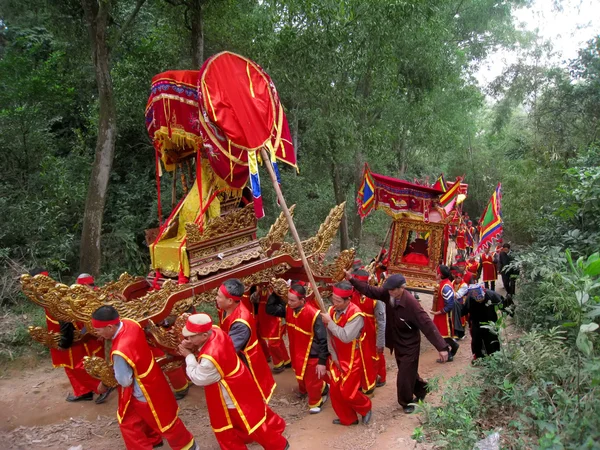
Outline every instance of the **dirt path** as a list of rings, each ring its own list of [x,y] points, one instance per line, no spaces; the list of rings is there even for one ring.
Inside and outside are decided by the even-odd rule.
[[[124,448],[115,415],[117,400],[116,395],[112,396],[106,404],[99,405],[89,402],[71,404],[63,401],[71,387],[62,369],[53,370],[47,360],[30,370],[9,373],[0,380],[0,449],[48,449],[65,450],[80,445],[83,450],[115,450]],[[408,449],[417,448],[416,442],[410,439],[413,429],[420,425],[419,415],[405,415],[397,403],[395,384],[396,372],[395,361],[386,353],[389,384],[377,390],[373,402],[373,419],[369,426],[340,427],[331,423],[335,416],[329,402],[319,415],[307,415],[305,404],[296,399],[293,391],[297,386],[291,370],[275,376],[278,386],[271,405],[275,411],[285,418],[288,425],[285,433],[293,449]],[[195,436],[203,449],[219,449],[209,424],[203,391],[200,387],[193,387],[187,397],[180,402],[180,416]],[[419,374],[426,379],[438,376],[443,381],[470,368],[470,344],[468,336],[461,344],[461,348],[454,362],[445,364],[436,363],[437,352],[427,341],[423,340]],[[423,306],[427,309],[431,303],[431,297],[422,295]],[[439,400],[439,394],[433,394],[426,399],[434,403]]]

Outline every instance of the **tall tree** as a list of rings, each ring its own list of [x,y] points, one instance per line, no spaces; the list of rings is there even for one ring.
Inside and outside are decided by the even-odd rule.
[[[80,251],[80,271],[95,275],[99,274],[102,260],[101,244],[103,217],[111,170],[114,158],[117,135],[116,109],[111,74],[110,52],[118,43],[122,35],[132,23],[143,4],[146,0],[138,0],[129,16],[119,30],[114,34],[113,42],[109,42],[109,28],[111,20],[111,13],[115,2],[107,0],[81,0],[85,20],[88,30],[90,42],[91,52],[98,92],[99,110],[98,131],[95,154],[86,200]]]

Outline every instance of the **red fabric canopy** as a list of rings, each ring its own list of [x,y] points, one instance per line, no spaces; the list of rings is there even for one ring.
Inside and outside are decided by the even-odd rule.
[[[270,77],[258,64],[242,56],[228,52],[222,52],[208,59],[201,68],[198,83],[198,91],[200,114],[200,130],[211,165],[217,174],[233,187],[242,187],[248,179],[248,152],[257,152],[261,147],[274,147],[276,158],[296,167],[296,160],[288,124],[278,94]]]

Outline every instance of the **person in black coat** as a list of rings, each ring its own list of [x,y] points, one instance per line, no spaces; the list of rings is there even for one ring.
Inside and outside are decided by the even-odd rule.
[[[496,322],[498,318],[495,307],[500,306],[504,303],[504,298],[494,291],[489,289],[484,288],[478,284],[470,284],[464,305],[462,307],[462,316],[469,315],[469,327],[471,331],[471,348],[475,359],[480,358],[500,350],[500,345],[497,336],[484,326],[490,322]]]

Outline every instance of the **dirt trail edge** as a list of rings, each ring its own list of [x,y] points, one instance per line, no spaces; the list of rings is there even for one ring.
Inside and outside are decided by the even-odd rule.
[[[4,449],[49,449],[64,450],[79,446],[84,450],[114,450],[124,448],[116,418],[117,397],[113,394],[108,402],[99,406],[92,402],[72,403],[64,402],[70,386],[64,372],[59,369],[53,370],[48,360],[35,369],[11,373],[0,380],[0,447]],[[342,427],[331,424],[335,416],[329,401],[319,415],[309,415],[305,404],[296,398],[294,391],[297,385],[291,369],[275,376],[278,386],[271,404],[272,408],[284,418],[288,424],[285,434],[294,450],[311,449],[403,449],[426,448],[411,439],[412,432],[420,423],[418,414],[405,415],[396,400],[396,364],[386,349],[388,384],[376,390],[373,400],[373,416],[369,426]],[[210,427],[202,388],[192,387],[188,396],[180,402],[180,416],[199,442],[202,449],[219,449]],[[443,385],[448,378],[471,369],[470,341],[468,337],[460,343],[461,347],[453,363],[439,364],[437,351],[423,337],[419,373],[424,379],[439,377]],[[439,392],[427,397],[426,401],[436,404],[439,400]],[[428,309],[431,302],[431,296],[422,295],[423,306]],[[252,449],[261,448],[253,444]],[[165,449],[169,448],[165,441]]]

